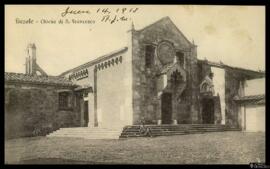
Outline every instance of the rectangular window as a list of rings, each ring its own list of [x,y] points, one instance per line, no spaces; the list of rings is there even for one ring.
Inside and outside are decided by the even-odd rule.
[[[71,100],[71,94],[67,92],[63,92],[59,93],[59,109],[68,109],[72,107]]]
[[[176,54],[178,61],[180,63],[180,67],[181,65],[184,69],[185,67],[185,62],[184,53],[180,52],[176,52]]]
[[[151,45],[146,45],[145,50],[145,64],[146,68],[151,68],[152,64],[153,66],[154,61],[154,57],[155,47]]]

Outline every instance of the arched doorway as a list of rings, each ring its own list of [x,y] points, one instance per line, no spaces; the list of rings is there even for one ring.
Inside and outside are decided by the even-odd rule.
[[[214,104],[214,99],[210,98],[203,98],[201,103],[202,107],[202,123],[205,124],[214,124],[214,112],[215,114],[214,106],[215,102]]]
[[[171,124],[172,120],[172,93],[163,93],[161,97],[161,102],[162,118],[162,124]]]

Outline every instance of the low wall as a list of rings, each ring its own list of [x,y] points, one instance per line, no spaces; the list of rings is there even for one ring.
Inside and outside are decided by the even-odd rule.
[[[79,114],[72,110],[74,109],[64,110],[58,110],[58,95],[57,91],[61,87],[51,86],[39,86],[16,84],[14,85],[5,85],[5,138],[12,138],[29,136],[44,135],[61,127],[78,126],[79,124]]]

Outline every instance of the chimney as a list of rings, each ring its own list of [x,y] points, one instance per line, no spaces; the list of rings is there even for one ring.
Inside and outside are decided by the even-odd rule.
[[[36,47],[34,43],[30,43],[27,47],[27,53],[26,62],[25,67],[26,65],[26,71],[25,73],[29,75],[37,75],[37,71],[42,75],[46,75],[47,77],[47,75],[40,67],[37,63],[36,60]]]
[[[26,74],[30,75],[34,75],[36,73],[35,69],[36,65],[36,47],[34,43],[33,44],[29,44],[27,47],[27,51],[26,64]]]

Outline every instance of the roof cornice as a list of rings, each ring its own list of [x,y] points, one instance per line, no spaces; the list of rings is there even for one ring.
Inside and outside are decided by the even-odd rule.
[[[86,63],[76,67],[68,70],[60,74],[59,76],[63,76],[70,72],[85,68],[93,65],[106,60],[111,58],[118,54],[122,53],[126,51],[127,51],[128,47],[124,47],[122,48],[112,52],[105,55],[103,55],[97,58]]]

